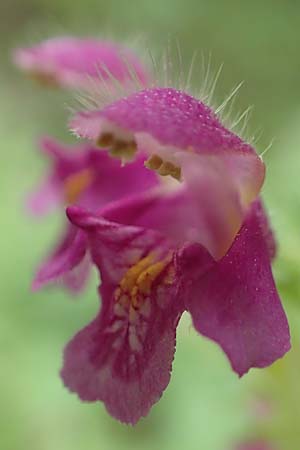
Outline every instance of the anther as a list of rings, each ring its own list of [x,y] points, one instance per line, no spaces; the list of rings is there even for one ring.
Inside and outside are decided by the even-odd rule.
[[[133,159],[134,156],[137,150],[137,143],[133,140],[117,139],[112,132],[105,132],[100,135],[96,141],[96,145],[102,148],[109,148],[109,154],[114,157],[121,159],[129,160]]]
[[[123,158],[124,158],[128,160],[132,159],[135,154],[137,150],[137,146],[135,141],[134,141],[115,140],[110,147],[110,155],[114,157]]]
[[[155,154],[154,154],[145,162],[145,166],[150,169],[153,170],[157,171],[159,175],[163,176],[167,176],[169,175],[179,181],[181,180],[181,168],[178,166],[169,161],[164,161],[159,155]]]
[[[114,141],[114,137],[112,133],[102,133],[98,138],[96,142],[96,146],[97,145],[100,147],[110,147],[113,145]]]
[[[152,170],[156,170],[159,169],[163,162],[162,158],[156,154],[151,155],[153,156],[148,157],[150,158],[145,162],[145,167],[146,167]]]
[[[176,166],[172,163],[168,161],[166,161],[159,167],[158,172],[161,176],[165,176],[170,175],[174,178],[178,180],[180,180],[181,176],[181,171],[180,167]]]

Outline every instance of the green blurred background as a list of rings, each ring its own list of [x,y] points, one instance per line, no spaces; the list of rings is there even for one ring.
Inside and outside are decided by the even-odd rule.
[[[274,442],[278,450],[298,450],[300,446],[300,289],[299,271],[300,237],[300,200],[299,183],[300,161],[300,79],[300,3],[292,0],[254,0],[250,2],[229,0],[122,0],[2,0],[0,8],[0,107],[1,163],[0,167],[1,207],[1,298],[0,337],[2,367],[0,375],[0,450],[117,450],[121,449],[224,450],[233,448],[234,442],[261,436]],[[181,323],[172,380],[162,399],[152,410],[149,416],[133,428],[119,424],[107,415],[102,404],[83,404],[63,387],[58,374],[61,363],[63,346],[77,330],[89,322],[97,310],[98,302],[95,288],[96,278],[83,298],[71,299],[58,288],[32,294],[30,284],[35,267],[54,241],[64,217],[57,215],[37,223],[25,213],[24,203],[27,193],[35,186],[46,168],[46,163],[39,157],[36,147],[36,138],[45,133],[72,141],[66,129],[66,104],[71,101],[69,96],[60,92],[44,91],[13,68],[10,59],[11,48],[21,45],[28,45],[57,34],[108,36],[128,41],[146,42],[153,52],[166,47],[169,38],[178,40],[183,56],[184,65],[188,65],[194,50],[211,54],[215,70],[224,62],[224,68],[216,89],[215,101],[220,104],[232,87],[242,80],[246,81],[236,100],[236,112],[254,104],[255,109],[248,126],[249,135],[262,131],[257,147],[261,153],[274,138],[274,144],[264,157],[268,169],[264,195],[279,242],[279,253],[274,269],[280,292],[291,323],[294,347],[287,357],[266,370],[253,370],[240,381],[232,371],[224,355],[214,344],[195,335],[186,316]],[[194,72],[194,86],[201,88],[201,76]]]

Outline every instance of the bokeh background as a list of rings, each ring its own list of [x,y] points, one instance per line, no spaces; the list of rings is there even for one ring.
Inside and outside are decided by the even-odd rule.
[[[236,442],[250,439],[262,438],[272,442],[276,450],[298,450],[300,446],[300,198],[300,78],[300,3],[292,0],[254,0],[250,2],[234,0],[25,0],[2,0],[0,8],[0,130],[1,142],[0,167],[1,207],[0,300],[1,304],[0,329],[1,365],[0,380],[0,450],[117,450],[121,449],[224,450],[233,449]],[[155,52],[166,47],[168,39],[177,39],[180,45],[184,66],[188,66],[194,50],[212,55],[212,63],[216,70],[224,62],[224,68],[216,89],[215,102],[219,104],[239,81],[245,81],[235,102],[236,112],[254,104],[254,112],[248,124],[248,135],[261,135],[257,143],[258,152],[263,152],[274,141],[264,157],[267,164],[267,182],[263,192],[279,242],[279,253],[274,269],[279,288],[291,325],[293,337],[293,349],[287,357],[265,370],[253,370],[241,380],[233,374],[225,357],[216,345],[195,335],[186,316],[181,323],[171,385],[151,413],[134,428],[121,425],[109,417],[101,404],[83,404],[63,387],[58,374],[61,363],[63,346],[77,330],[90,321],[97,309],[96,277],[87,292],[75,300],[57,288],[31,294],[30,285],[34,269],[50,247],[63,220],[62,215],[54,215],[38,223],[27,215],[24,204],[27,195],[46,171],[46,162],[39,157],[36,145],[37,137],[45,133],[73,141],[66,129],[67,106],[72,98],[60,92],[43,90],[24,77],[12,66],[10,54],[12,48],[21,45],[29,45],[56,34],[75,34],[83,36],[107,36],[134,42]],[[201,75],[195,72],[193,81],[196,87],[201,87]]]

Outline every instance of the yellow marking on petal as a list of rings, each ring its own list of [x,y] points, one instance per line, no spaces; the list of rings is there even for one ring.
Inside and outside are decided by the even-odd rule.
[[[150,169],[158,172],[159,175],[163,176],[167,176],[169,175],[179,181],[181,180],[181,168],[178,166],[169,161],[165,161],[158,155],[153,153],[145,163],[145,166]]]
[[[171,252],[161,260],[157,260],[157,256],[154,252],[150,252],[147,256],[141,259],[134,265],[128,269],[121,281],[119,286],[115,289],[114,296],[115,301],[114,310],[116,317],[121,319],[116,320],[108,330],[111,333],[118,333],[122,330],[128,330],[126,337],[132,352],[141,352],[148,332],[149,324],[147,320],[151,315],[152,310],[151,299],[151,292],[154,282],[163,272],[166,268],[166,272],[162,277],[158,285],[154,286],[157,291],[156,300],[157,304],[163,308],[165,306],[165,286],[173,283],[175,273],[172,266],[167,267],[171,260],[172,256]],[[122,341],[124,338],[120,335],[113,344],[113,349],[119,349]]]
[[[152,285],[157,278],[164,270],[170,261],[170,255],[161,260],[155,262],[155,256],[154,252],[152,252],[144,258],[140,260],[126,272],[120,283],[119,287],[116,288],[114,295],[115,300],[120,304],[128,308],[129,306],[129,319],[132,320],[136,317],[135,312],[144,302],[147,298],[149,301],[149,294],[151,293]],[[169,269],[162,281],[163,284],[172,284],[174,277],[174,271]]]
[[[149,294],[151,290],[152,285],[155,280],[162,272],[166,266],[167,265],[167,261],[163,260],[165,261],[160,261],[154,264],[153,264],[145,270],[140,274],[137,280],[137,286],[139,291],[143,294]]]
[[[138,263],[133,266],[127,271],[125,275],[122,279],[120,283],[120,287],[123,292],[127,292],[130,293],[134,286],[140,274],[153,262],[154,258],[154,253],[148,253],[150,254],[138,261]]]
[[[92,182],[94,177],[93,173],[91,169],[84,169],[80,171],[67,177],[64,183],[65,198],[67,203],[73,203],[77,201],[78,197],[82,194],[84,190],[88,188]]]

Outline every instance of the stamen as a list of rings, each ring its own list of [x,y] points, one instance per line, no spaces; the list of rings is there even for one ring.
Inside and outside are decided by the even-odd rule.
[[[113,146],[114,138],[114,137],[112,133],[102,133],[99,137],[96,142],[96,145],[100,147],[110,147],[112,144]]]
[[[155,171],[159,169],[163,162],[162,158],[156,154],[153,154],[153,155],[149,157],[149,159],[145,162],[145,166],[150,169]]]
[[[178,180],[180,180],[181,175],[181,171],[180,167],[176,166],[172,163],[168,161],[166,161],[159,167],[158,172],[161,176],[165,176],[170,175],[174,178]]]
[[[178,166],[169,161],[164,161],[159,155],[155,154],[154,154],[150,156],[150,158],[145,162],[145,166],[150,169],[153,170],[157,171],[159,175],[163,176],[167,176],[169,175],[179,181],[181,180],[181,168]]]
[[[137,144],[133,139],[129,140],[123,139],[118,139],[113,133],[105,132],[100,135],[96,141],[96,145],[102,148],[109,148],[109,153],[112,157],[116,157],[120,159],[128,161],[132,160],[137,150]]]
[[[129,160],[133,159],[134,156],[137,150],[137,146],[135,141],[129,141],[115,140],[111,146],[110,154],[111,156],[123,159]]]

